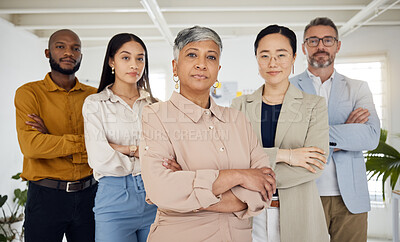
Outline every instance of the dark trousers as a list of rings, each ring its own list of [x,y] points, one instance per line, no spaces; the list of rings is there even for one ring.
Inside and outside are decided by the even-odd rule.
[[[29,182],[25,215],[25,220],[24,224],[25,232],[25,242],[61,242],[65,233],[68,242],[87,242],[94,241],[95,231],[95,225],[93,209],[94,205],[94,200],[97,189],[97,184],[81,191],[69,193],[65,191],[44,187]]]

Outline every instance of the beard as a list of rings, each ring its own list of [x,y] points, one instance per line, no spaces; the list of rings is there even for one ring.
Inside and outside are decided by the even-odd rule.
[[[81,62],[82,61],[77,62],[75,66],[71,69],[65,69],[60,66],[56,61],[56,60],[52,58],[51,53],[49,53],[49,61],[51,69],[65,75],[71,75],[75,73],[79,70]]]
[[[335,56],[331,56],[330,53],[323,51],[319,51],[315,53],[310,57],[308,55],[307,59],[308,63],[315,68],[325,68],[329,66],[334,62]],[[317,57],[316,56],[317,54],[321,54],[322,53],[327,54],[328,58],[327,60]]]

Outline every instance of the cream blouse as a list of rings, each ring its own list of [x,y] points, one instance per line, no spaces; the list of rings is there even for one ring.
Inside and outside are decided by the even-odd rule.
[[[147,194],[147,201],[158,206],[157,216],[150,230],[148,241],[176,242],[183,241],[208,241],[212,242],[231,241],[243,242],[251,241],[251,223],[249,218],[261,212],[267,205],[262,199],[260,194],[238,186],[231,189],[234,195],[249,206],[246,210],[235,213],[220,213],[201,210],[219,202],[221,197],[213,195],[212,186],[219,174],[219,170],[228,169],[241,169],[269,167],[269,160],[259,143],[250,124],[242,113],[234,109],[218,106],[210,97],[210,109],[203,109],[180,94],[174,92],[169,101],[155,104],[144,108],[142,122],[143,130],[140,148],[140,156],[143,178]],[[174,172],[162,166],[163,158],[174,158],[179,163],[183,170]]]
[[[93,171],[95,179],[98,180],[104,176],[125,176],[131,174],[136,175],[141,171],[139,158],[130,157],[115,150],[109,145],[109,142],[120,145],[138,145],[141,131],[141,114],[144,106],[151,103],[150,94],[143,89],[139,89],[140,96],[135,102],[132,108],[121,98],[113,93],[111,89],[111,85],[108,85],[102,92],[88,96],[85,101],[83,107],[82,112],[84,119],[85,143],[88,155],[88,162]]]

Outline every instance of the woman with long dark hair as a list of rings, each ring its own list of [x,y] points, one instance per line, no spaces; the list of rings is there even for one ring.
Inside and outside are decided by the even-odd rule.
[[[138,147],[139,137],[141,130],[141,113],[144,106],[154,102],[149,83],[148,72],[148,53],[145,45],[139,37],[129,33],[122,33],[114,36],[109,42],[106,53],[98,93],[88,97],[83,106],[83,114],[85,122],[85,139],[89,164],[93,169],[95,179],[99,181],[99,186],[96,194],[94,211],[96,224],[96,241],[136,241],[143,242],[147,240],[150,226],[154,220],[157,209],[155,205],[150,205],[145,202],[145,192],[141,175]]]

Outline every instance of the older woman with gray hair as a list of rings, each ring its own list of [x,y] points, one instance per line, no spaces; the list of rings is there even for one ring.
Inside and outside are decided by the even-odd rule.
[[[275,189],[275,175],[269,167],[269,159],[259,144],[250,124],[242,113],[234,109],[218,106],[210,96],[210,89],[217,81],[222,44],[219,35],[209,28],[196,26],[180,31],[175,39],[173,67],[174,80],[180,84],[180,93],[174,92],[169,100],[145,107],[143,111],[142,132],[140,155],[142,175],[147,193],[147,201],[158,206],[157,216],[150,230],[148,241],[207,241],[211,242],[232,241],[242,242],[251,241],[251,226],[250,217],[258,214],[267,206]]]

